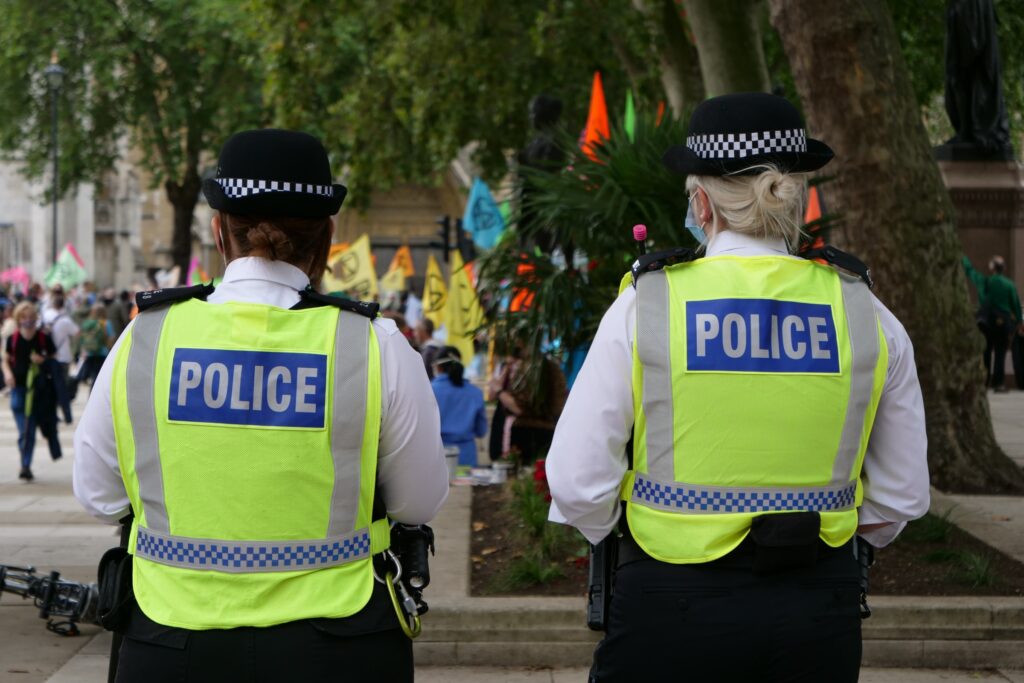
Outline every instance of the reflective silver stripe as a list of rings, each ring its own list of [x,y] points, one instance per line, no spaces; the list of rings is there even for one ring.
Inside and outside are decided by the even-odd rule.
[[[647,472],[654,478],[669,481],[674,480],[674,415],[672,381],[670,330],[669,287],[666,273],[660,270],[647,273],[637,281],[637,303],[638,319],[636,333],[636,342],[639,356],[643,369],[643,391],[642,402],[646,423]]]
[[[370,342],[371,321],[365,317],[348,311],[339,311],[335,343],[334,392],[332,399],[331,450],[335,477],[328,535],[335,536],[355,527],[360,501],[360,469],[367,407],[368,369],[369,361],[368,346]]]
[[[164,494],[155,409],[155,370],[158,344],[161,336],[162,328],[170,306],[162,306],[139,314],[133,324],[129,355],[126,372],[127,380],[126,394],[135,450],[135,467],[139,485],[139,492],[147,525],[155,531],[168,532],[169,527]]]
[[[836,457],[833,466],[831,482],[836,485],[847,483],[856,477],[853,471],[860,448],[865,418],[872,399],[875,369],[880,352],[876,314],[868,287],[859,278],[839,273],[852,357],[851,366],[850,393]]]
[[[310,540],[277,540],[267,541],[200,539],[161,533],[139,526],[135,556],[160,564],[184,568],[239,573],[297,571],[335,566],[367,558],[370,554],[370,531],[365,528],[349,534]]]
[[[855,501],[856,482],[816,487],[725,487],[696,485],[679,482],[661,481],[636,473],[630,502],[647,507],[689,514],[755,513],[789,511],[834,511],[853,509]]]

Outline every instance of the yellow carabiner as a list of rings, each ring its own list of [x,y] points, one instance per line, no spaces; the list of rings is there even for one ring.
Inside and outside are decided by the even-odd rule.
[[[403,632],[411,639],[414,639],[420,635],[422,631],[421,621],[418,614],[406,615],[403,610],[394,587],[393,573],[388,571],[385,577],[385,582]]]

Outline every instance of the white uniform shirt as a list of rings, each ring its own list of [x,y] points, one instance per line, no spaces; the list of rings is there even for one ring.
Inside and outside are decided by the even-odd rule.
[[[64,309],[59,310],[47,307],[43,309],[41,318],[44,325],[49,327],[52,339],[56,350],[55,358],[59,363],[70,364],[74,359],[71,347],[74,336],[81,330]]]
[[[599,542],[613,529],[620,515],[619,488],[628,465],[625,450],[633,426],[632,349],[636,319],[636,292],[631,286],[620,295],[605,314],[557,425],[545,467],[552,497],[549,520],[575,526],[593,543]],[[894,523],[861,535],[878,548],[891,543],[908,521],[927,513],[930,495],[926,456],[927,448],[923,402],[910,340],[903,326],[876,298],[872,297],[889,350],[887,375],[863,465],[864,500],[859,512],[859,524]],[[726,254],[737,256],[788,255],[783,241],[764,241],[727,231],[716,234],[707,247],[707,256]]]
[[[389,517],[408,524],[428,523],[435,516],[448,495],[448,476],[440,434],[439,412],[419,354],[414,351],[392,321],[378,317],[371,325],[379,341],[382,376],[382,405],[378,468],[378,483]],[[119,470],[110,398],[113,361],[103,364],[74,437],[73,488],[78,501],[94,516],[112,523],[127,514],[129,502]],[[298,291],[309,285],[308,277],[299,269],[283,262],[247,257],[234,260],[228,266],[222,283],[207,300],[213,304],[232,302],[257,303],[289,308],[299,301]],[[122,341],[123,334],[110,352],[113,359]]]

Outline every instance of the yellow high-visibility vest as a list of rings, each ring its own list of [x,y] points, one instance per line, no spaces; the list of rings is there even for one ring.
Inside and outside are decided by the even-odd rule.
[[[120,469],[135,515],[129,546],[133,556],[133,586],[140,609],[157,623],[190,629],[266,626],[307,618],[351,616],[367,604],[374,583],[370,557],[390,544],[387,520],[371,520],[381,413],[381,375],[378,343],[368,318],[330,306],[298,310],[243,303],[212,304],[191,300],[147,309],[136,318],[114,361],[111,397]]]
[[[750,257],[714,256],[644,274],[637,282],[637,326],[633,350],[634,460],[621,485],[629,527],[638,544],[653,558],[672,563],[703,563],[723,556],[742,543],[757,515],[811,510],[821,513],[820,539],[834,548],[846,543],[857,530],[857,508],[862,500],[861,467],[887,371],[887,346],[867,286],[859,279],[811,261],[777,256]]]

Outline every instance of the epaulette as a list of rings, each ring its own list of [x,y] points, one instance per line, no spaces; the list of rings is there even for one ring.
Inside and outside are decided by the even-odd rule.
[[[328,305],[359,314],[372,320],[378,316],[380,307],[378,303],[358,301],[336,296],[322,294],[308,286],[303,290],[299,292],[301,299],[299,303],[292,307],[292,310],[299,310]]]
[[[634,263],[631,270],[634,288],[638,280],[645,273],[656,271],[675,264],[689,262],[698,258],[693,249],[678,247],[672,249],[641,255]]]
[[[201,284],[193,286],[169,288],[140,292],[136,293],[135,299],[138,311],[142,312],[150,308],[164,304],[177,302],[195,298],[205,301],[208,296],[214,291],[214,286],[210,284]]]
[[[831,246],[826,245],[825,247],[810,250],[801,256],[809,260],[822,259],[831,265],[849,272],[861,278],[869,288],[873,288],[873,283],[868,266],[856,257]]]

